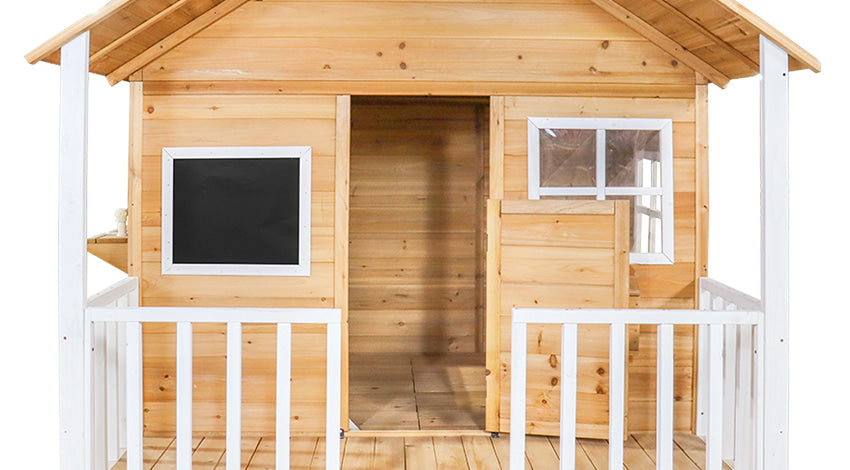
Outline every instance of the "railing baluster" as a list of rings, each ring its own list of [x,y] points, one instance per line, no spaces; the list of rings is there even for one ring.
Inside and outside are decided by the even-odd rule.
[[[525,465],[526,397],[526,362],[527,358],[526,347],[527,324],[523,323],[513,323],[511,335],[511,351],[510,430],[510,470],[525,470]]]
[[[625,434],[624,424],[625,408],[625,373],[626,355],[625,351],[626,335],[626,325],[621,323],[610,325],[609,359],[609,470],[623,470],[623,445]]]
[[[143,393],[142,388],[143,384],[142,365],[142,333],[141,322],[129,322],[126,326],[126,354],[127,358],[126,371],[126,389],[127,395],[126,399],[127,413],[127,470],[143,470]]]
[[[575,469],[575,465],[577,394],[577,325],[564,323],[562,327],[561,344],[562,342],[561,353],[560,427],[560,466],[561,470]]]
[[[725,461],[730,461],[734,459],[736,438],[735,434],[736,426],[736,380],[738,364],[737,363],[738,356],[737,329],[737,325],[725,325],[724,354],[724,395],[723,399],[724,407],[723,418],[724,422],[723,457]],[[737,309],[735,305],[729,301],[724,301],[724,309],[733,311]]]
[[[109,469],[120,458],[119,441],[119,414],[118,405],[119,389],[118,384],[120,380],[118,372],[118,324],[113,322],[105,324],[106,384],[106,420],[107,442],[107,455],[108,465]]]
[[[714,324],[709,326],[709,372],[708,413],[708,426],[706,444],[706,470],[722,470],[723,420],[723,333],[724,328],[723,324]]]
[[[707,434],[707,408],[708,402],[707,398],[708,390],[708,325],[702,324],[697,326],[698,330],[697,347],[697,388],[696,405],[697,409],[696,418],[696,435],[705,439]],[[703,311],[710,310],[712,305],[712,293],[704,289],[700,291],[699,304],[699,309]],[[704,284],[704,278],[699,284]]]
[[[737,376],[735,420],[735,448],[734,461],[736,470],[753,470],[753,451],[755,444],[753,423],[754,419],[752,403],[754,399],[752,383],[754,331],[752,326],[741,325],[737,328],[738,334],[738,372]]]
[[[192,429],[193,355],[192,322],[177,322],[177,339],[176,378],[177,386],[176,409],[176,434],[177,470],[188,470],[192,468]]]
[[[227,341],[226,398],[226,470],[239,470],[241,466],[241,419],[242,383],[242,324],[237,321],[227,322]]]
[[[91,369],[92,377],[92,406],[93,456],[93,470],[107,470],[108,456],[107,440],[108,438],[106,401],[108,400],[108,395],[106,379],[107,375],[106,323],[98,322],[91,325],[92,334],[91,343],[93,357]]]
[[[277,323],[276,392],[276,428],[275,455],[276,469],[288,469],[290,465],[290,430],[291,364],[291,323]]]
[[[673,415],[674,393],[673,389],[674,375],[674,325],[662,324],[657,326],[657,389],[656,404],[657,408],[656,415],[656,462],[658,470],[673,470]]]
[[[337,322],[327,324],[327,372],[326,411],[326,468],[336,469],[340,468],[340,439],[338,434],[340,429],[341,393],[341,324]]]

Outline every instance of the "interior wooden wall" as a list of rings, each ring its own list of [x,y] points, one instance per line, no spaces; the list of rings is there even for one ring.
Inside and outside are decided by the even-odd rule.
[[[626,308],[628,300],[628,268],[629,206],[627,201],[532,201],[506,200],[491,201],[488,234],[498,245],[487,262],[497,263],[498,280],[491,280],[488,292],[499,305],[499,322],[502,340],[498,351],[502,366],[501,370],[499,427],[501,432],[510,432],[511,345],[510,340],[512,307],[567,308]],[[559,435],[561,327],[554,325],[531,325],[527,326],[526,350],[528,355],[527,372],[526,431],[531,434]],[[605,439],[608,435],[608,328],[603,325],[580,325],[578,349],[577,419],[576,430],[578,436]]]
[[[352,106],[350,220],[350,352],[437,353],[482,351],[484,307],[483,286],[483,211],[486,195],[489,100],[458,98],[367,98],[355,99]]]
[[[142,107],[141,194],[142,306],[334,307],[335,265],[335,187],[337,96],[304,96],[294,97],[250,95],[187,95],[183,96],[144,94]],[[310,277],[232,276],[161,276],[161,184],[162,148],[180,146],[288,146],[312,146],[312,208],[311,273]],[[274,432],[275,326],[245,325],[243,339],[243,432]],[[194,429],[200,432],[225,430],[225,325],[196,325],[194,336]],[[147,324],[144,328],[144,384],[146,432],[173,432],[175,416],[175,331],[173,325]],[[293,431],[320,430],[324,424],[325,328],[316,326],[295,326],[293,342]]]
[[[674,98],[564,97],[509,97],[497,101],[504,104],[503,110],[496,110],[504,118],[504,136],[503,167],[505,200],[527,199],[527,118],[533,116],[668,118],[673,120],[675,224],[675,265],[634,265],[640,296],[630,298],[630,308],[695,308],[697,270],[697,197],[697,104],[693,96]],[[641,326],[638,350],[630,352],[630,369],[629,412],[631,431],[655,429],[655,327]],[[687,430],[691,428],[695,401],[693,383],[695,372],[694,327],[676,327],[676,386],[675,417],[677,429]],[[502,343],[509,346],[509,330],[502,333]],[[700,252],[700,267],[705,262]]]

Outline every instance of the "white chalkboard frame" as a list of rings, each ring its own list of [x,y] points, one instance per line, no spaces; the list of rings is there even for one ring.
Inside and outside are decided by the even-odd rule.
[[[162,246],[161,271],[163,275],[231,275],[254,276],[310,276],[311,228],[311,166],[312,148],[308,146],[282,146],[280,147],[170,147],[162,149],[162,210],[161,233]],[[295,158],[299,160],[299,264],[276,265],[272,264],[194,264],[173,262],[173,209],[174,159],[211,158]]]

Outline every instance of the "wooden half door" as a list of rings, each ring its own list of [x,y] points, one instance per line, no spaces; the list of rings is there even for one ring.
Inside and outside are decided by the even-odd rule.
[[[627,308],[629,269],[629,201],[580,201],[546,200],[508,201],[490,200],[488,205],[487,366],[488,371],[487,430],[508,433],[510,420],[510,385],[511,309],[517,307],[578,308]],[[529,324],[527,341],[527,433],[541,435],[559,435],[560,359],[560,326]],[[604,325],[580,325],[578,351],[577,432],[578,437],[608,438],[608,412],[609,328]]]

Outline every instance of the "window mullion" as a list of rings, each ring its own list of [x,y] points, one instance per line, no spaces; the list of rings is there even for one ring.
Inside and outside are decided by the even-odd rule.
[[[597,200],[605,200],[606,198],[605,188],[606,182],[606,169],[605,165],[606,155],[606,129],[596,129],[596,176]]]

